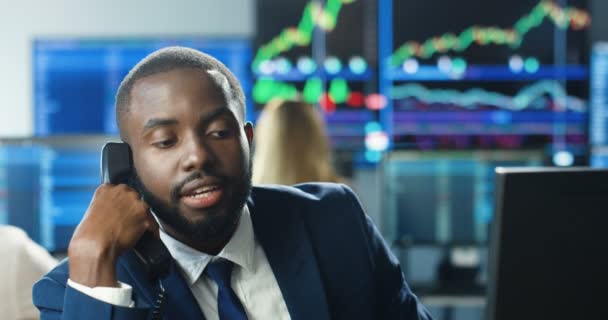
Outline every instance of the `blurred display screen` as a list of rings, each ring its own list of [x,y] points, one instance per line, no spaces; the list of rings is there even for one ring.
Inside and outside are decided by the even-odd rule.
[[[328,125],[328,134],[335,149],[360,151],[365,149],[366,124],[376,123],[378,99],[376,79],[377,51],[376,31],[377,21],[376,1],[366,0],[333,0],[321,1],[297,0],[293,1],[261,0],[257,2],[257,31],[255,43],[256,52],[252,64],[254,79],[253,99],[256,111],[261,111],[266,103],[275,98],[288,99],[299,99],[315,105],[321,110]]]
[[[555,151],[581,152],[587,142],[588,100],[588,57],[587,38],[591,20],[585,1],[541,1],[537,0],[507,1],[492,0],[486,1],[465,0],[461,1],[435,0],[415,1],[381,0],[381,11],[393,13],[380,21],[392,34],[391,40],[381,42],[380,50],[386,63],[381,70],[382,92],[390,100],[381,117],[383,126],[388,128],[395,148],[416,149],[512,149],[548,147]]]
[[[34,92],[34,119],[36,136],[46,136],[68,134],[114,134],[118,132],[115,121],[114,107],[116,90],[124,77],[133,66],[147,55],[160,48],[177,45],[190,47],[208,53],[222,62],[234,73],[241,83],[247,96],[251,89],[251,76],[249,65],[251,58],[251,49],[248,41],[241,39],[200,39],[192,38],[176,39],[154,38],[155,39],[109,40],[66,39],[46,39],[34,41],[33,48]]]

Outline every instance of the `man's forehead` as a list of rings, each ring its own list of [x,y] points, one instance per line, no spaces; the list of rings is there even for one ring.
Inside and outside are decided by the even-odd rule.
[[[181,68],[155,74],[142,78],[135,82],[132,91],[130,104],[131,114],[138,114],[138,119],[158,116],[172,112],[166,108],[172,105],[171,96],[181,99],[179,91],[186,86],[191,86],[196,80],[202,86],[203,92],[195,89],[198,93],[203,95],[210,94],[222,100],[218,102],[218,107],[222,105],[228,108],[239,121],[240,119],[239,106],[231,91],[229,82],[226,76],[218,70],[213,69],[207,70],[192,68]]]
[[[179,68],[147,76],[140,79],[135,82],[131,91],[131,103],[138,99],[142,99],[150,98],[161,95],[174,86],[180,87],[183,86],[185,81],[198,81],[206,90],[213,91],[218,90],[227,103],[231,107],[236,106],[237,102],[231,90],[231,87],[227,77],[221,72],[215,69],[206,70],[193,68]]]
[[[213,69],[207,70],[202,69],[185,67],[186,68],[177,68],[155,73],[141,77],[133,83],[132,95],[150,87],[169,86],[177,86],[181,87],[184,83],[188,82],[192,83],[196,82],[209,89],[215,89],[223,92],[224,90],[222,81],[226,78],[220,73]]]
[[[237,119],[241,118],[240,106],[233,93],[228,79],[225,74],[218,70],[212,69],[206,71],[212,81],[220,88],[224,97],[228,107],[234,112]]]
[[[209,69],[211,70],[207,70],[207,73],[212,81],[213,81],[222,92],[226,98],[226,100],[230,100],[232,96],[229,82],[227,78],[224,74],[219,71],[214,69]]]

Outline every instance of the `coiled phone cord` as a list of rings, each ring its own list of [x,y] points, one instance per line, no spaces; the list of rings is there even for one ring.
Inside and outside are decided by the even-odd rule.
[[[160,279],[159,278],[159,283],[160,291],[157,298],[153,309],[152,316],[152,320],[161,320],[162,318],[162,309],[165,299],[165,290]]]

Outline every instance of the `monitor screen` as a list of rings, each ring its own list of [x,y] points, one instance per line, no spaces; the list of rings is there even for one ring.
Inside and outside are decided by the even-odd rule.
[[[493,213],[494,169],[498,166],[537,166],[543,164],[543,155],[539,152],[512,151],[476,152],[428,152],[424,153],[404,151],[391,153],[383,163],[383,177],[384,183],[383,202],[382,232],[389,241],[398,241],[414,245],[427,244],[441,245],[446,244],[485,245]]]
[[[497,169],[495,205],[496,207],[489,250],[490,257],[489,262],[487,320],[518,319],[604,319],[608,317],[608,312],[605,306],[605,291],[608,284],[608,259],[605,254],[608,250],[608,239],[606,231],[608,224],[608,171],[588,168],[554,169],[502,169]]]
[[[93,137],[82,136],[78,137],[68,137],[0,140],[0,222],[17,226],[25,230],[31,238],[49,250],[62,253],[66,250],[74,229],[86,211],[94,193],[101,181],[100,172],[100,149],[106,141],[117,141],[116,137],[97,136]]]
[[[548,148],[557,152],[567,150],[573,153],[583,153],[587,138],[587,120],[588,50],[586,46],[591,19],[584,0],[560,1],[531,0],[513,1],[491,0],[486,1],[468,0],[459,1],[439,0],[410,1],[380,0],[381,12],[388,13],[380,18],[381,29],[391,33],[392,39],[380,42],[380,58],[385,64],[380,67],[381,92],[388,97],[388,106],[381,111],[381,123],[388,129],[394,148],[417,149],[495,149]]]
[[[592,48],[591,65],[590,104],[590,145],[600,147],[608,145],[608,42],[600,42],[594,44]]]
[[[590,166],[594,168],[608,168],[608,146],[593,146],[590,151],[591,152],[590,159]]]
[[[134,65],[147,55],[160,48],[177,45],[190,47],[208,53],[222,62],[237,76],[248,98],[251,87],[249,64],[251,60],[251,49],[248,41],[243,39],[220,38],[216,39],[196,38],[102,39],[60,39],[38,39],[33,42],[34,100],[34,127],[36,136],[83,134],[117,134],[114,109],[116,91],[123,78]]]
[[[366,124],[377,122],[377,100],[376,71],[376,1],[368,0],[347,1],[341,0],[318,1],[314,0],[296,0],[287,2],[282,0],[259,0],[257,4],[257,30],[255,44],[256,49],[252,65],[254,80],[253,98],[256,111],[261,111],[266,103],[275,98],[290,99],[299,99],[317,106],[324,115],[333,149],[360,151],[365,149]]]

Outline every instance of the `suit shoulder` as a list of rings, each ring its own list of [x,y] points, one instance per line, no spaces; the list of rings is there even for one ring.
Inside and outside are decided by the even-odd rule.
[[[353,197],[354,193],[350,188],[343,184],[331,183],[305,183],[292,186],[274,185],[258,185],[252,188],[252,197],[263,201],[267,200],[282,200],[289,201],[314,202],[325,202],[339,199],[343,197]]]
[[[251,198],[255,207],[266,214],[281,213],[279,214],[295,213],[299,214],[312,224],[319,222],[335,225],[336,224],[343,224],[349,220],[360,224],[364,218],[364,211],[358,199],[352,190],[345,185],[332,183],[306,183],[289,187],[285,186],[273,185],[257,186],[253,188]],[[297,207],[299,210],[292,210]]]

